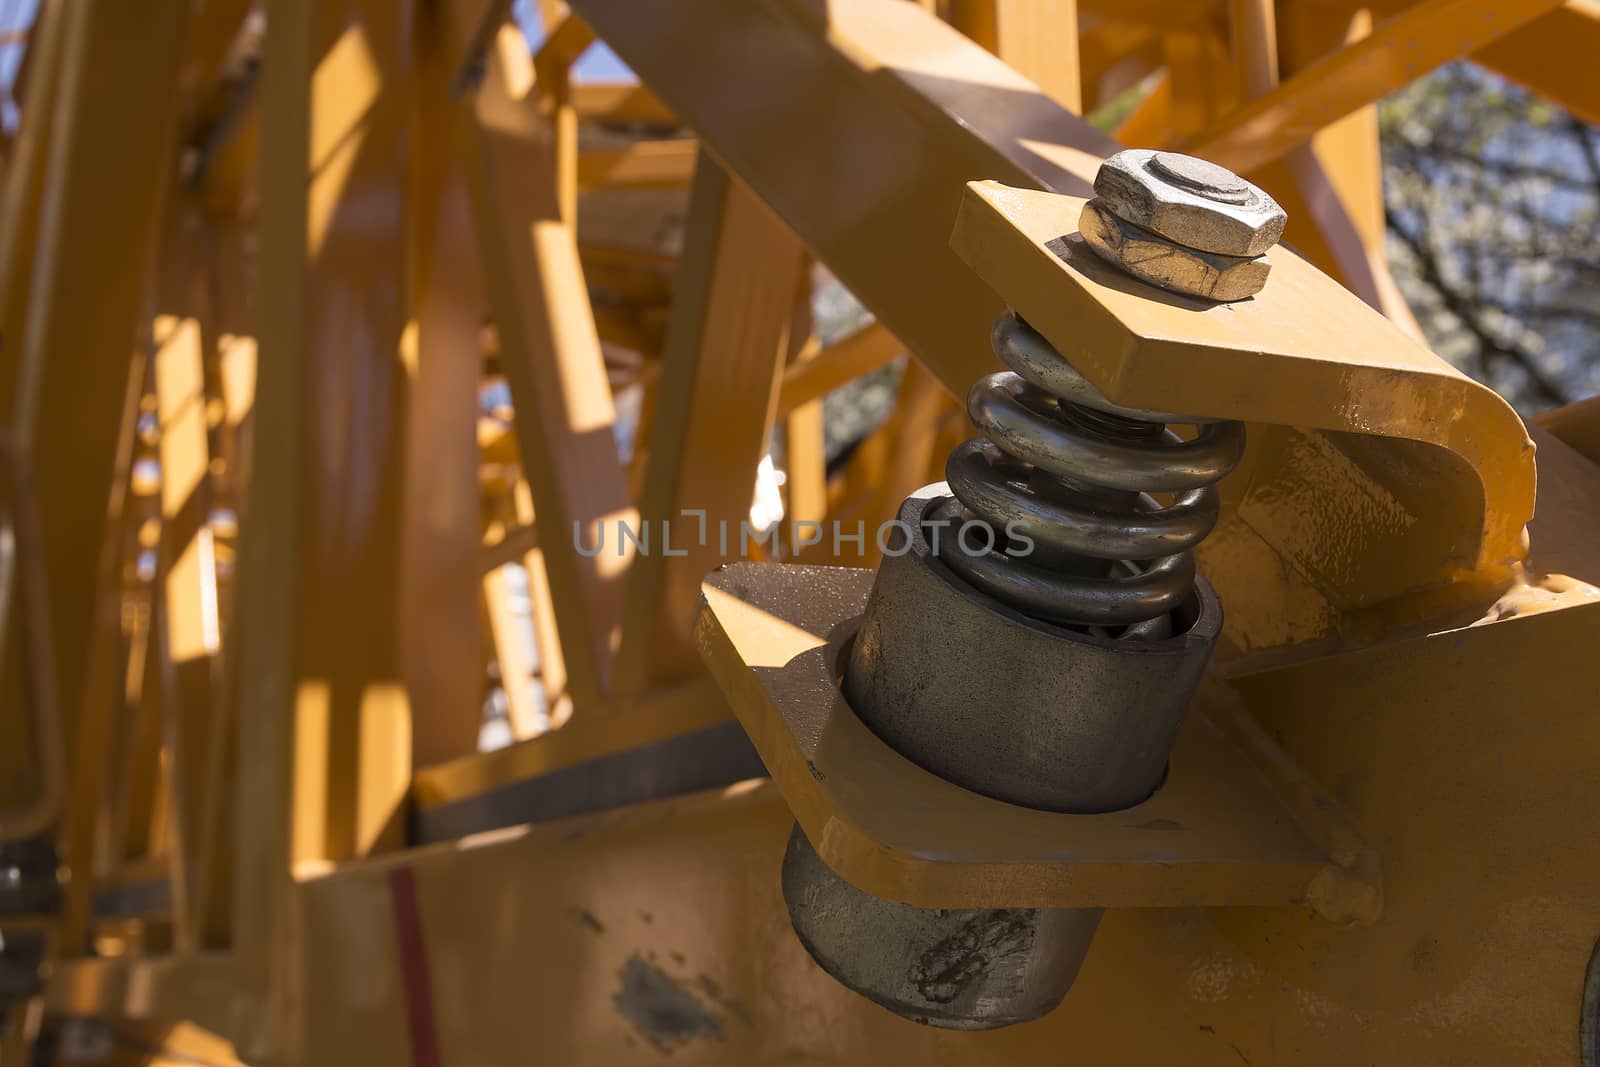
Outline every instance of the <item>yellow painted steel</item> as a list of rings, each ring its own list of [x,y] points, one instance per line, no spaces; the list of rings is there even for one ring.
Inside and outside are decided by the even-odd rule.
[[[485,81],[457,121],[480,253],[485,263],[488,298],[501,342],[523,462],[543,522],[578,535],[552,539],[543,547],[570,690],[576,703],[598,702],[609,692],[611,663],[616,647],[629,553],[580,554],[579,543],[593,547],[603,524],[626,520],[637,526],[635,506],[627,490],[612,430],[615,418],[593,315],[586,300],[575,234],[562,220],[556,181],[556,161],[528,97],[531,60],[520,70],[502,45],[488,56]],[[463,26],[471,25],[470,4],[460,3],[453,17]]]
[[[863,375],[887,365],[904,353],[905,347],[879,323],[873,322],[818,350],[813,357],[794,362],[786,369],[780,394],[778,413],[783,416],[804,405],[821,398],[827,393]]]
[[[1434,67],[1470,54],[1482,45],[1560,6],[1561,0],[1521,0],[1494,2],[1479,0],[1423,0],[1374,30],[1369,36],[1306,68],[1292,79],[1233,112],[1222,123],[1197,135],[1181,148],[1242,172],[1251,170],[1310,138],[1317,130],[1398,89]]]
[[[472,232],[468,191],[456,148],[455,107],[449,96],[449,69],[438,22],[441,12],[424,8],[418,11],[410,185],[408,200],[409,317],[401,348],[409,395],[400,594],[402,676],[412,709],[412,767],[427,766],[474,751],[487,652],[479,616],[481,521],[477,421],[484,280]]]
[[[1423,350],[1385,265],[1374,99],[1464,53],[1592,117],[1582,50],[1600,24],[1593,2],[973,0],[935,3],[799,0],[541,3],[547,38],[531,51],[500,1],[268,0],[259,80],[251,4],[52,0],[31,38],[19,136],[8,141],[0,213],[0,402],[39,471],[71,748],[64,919],[29,919],[58,938],[44,1010],[128,1022],[168,1052],[273,1064],[780,1062],[1044,1063],[1070,1048],[1093,1063],[1571,1062],[1585,965],[1600,930],[1596,859],[1575,840],[1600,742],[1582,710],[1600,693],[1579,669],[1600,627],[1600,479],[1591,404],[1542,420],[1537,515],[1532,440],[1509,407]],[[599,526],[701,507],[737,522],[776,427],[789,453],[788,518],[878,522],[966,430],[952,397],[995,366],[986,334],[1009,302],[1116,401],[1251,421],[1249,455],[1223,487],[1223,522],[1199,554],[1229,610],[1218,673],[1147,816],[1195,824],[1165,855],[1115,817],[1038,816],[966,796],[889,754],[838,702],[824,638],[865,591],[866,572],[816,571],[811,591],[773,603],[713,578],[702,622],[714,669],[789,796],[758,782],[417,849],[405,849],[407,817],[726,722],[733,710],[684,641],[713,551],[671,558],[585,556]],[[847,993],[813,965],[788,928],[776,873],[796,813],[829,858],[871,888],[928,903],[1107,905],[1111,910],[1073,995],[1046,1020],[986,1035],[917,1028]],[[1250,173],[1290,207],[1293,241],[1338,283],[1283,248],[1258,299],[1209,310],[1138,287],[1073,246],[1077,208],[1112,140],[1076,116],[1144,82],[1117,132],[1152,145],[1188,144]],[[499,665],[527,675],[506,562],[526,566],[549,733],[523,692],[512,746],[472,755],[488,661],[479,621],[485,561],[495,564]],[[828,479],[820,398],[910,350],[895,413]],[[841,278],[876,321],[824,347],[808,315],[813,260]],[[29,774],[14,647],[0,663],[0,801]],[[643,84],[586,84],[571,64],[597,37],[617,50]],[[486,362],[513,394],[486,441],[473,434]],[[1093,870],[1059,862],[1063,840],[1100,857]],[[243,527],[240,588],[232,586],[229,525]]]
[[[464,757],[420,770],[413,781],[412,799],[419,808],[433,807],[477,795],[514,782],[569,767],[615,752],[637,747],[728,721],[732,711],[710,680],[703,677],[677,686],[660,689],[639,698],[596,706],[557,729],[490,753]]]
[[[1555,101],[1590,122],[1600,121],[1600,98],[1593,79],[1585,73],[1585,60],[1600,43],[1600,4],[1592,0],[1571,0],[1476,51],[1473,60]]]
[[[1083,200],[984,182],[971,185],[951,241],[966,261],[1105,395],[1124,406],[1293,428],[1300,438],[1285,449],[1282,432],[1256,433],[1242,471],[1228,480],[1223,527],[1200,548],[1200,559],[1230,608],[1233,641],[1245,650],[1316,641],[1352,631],[1341,616],[1389,603],[1385,624],[1437,614],[1439,601],[1417,594],[1458,583],[1490,597],[1509,581],[1526,551],[1525,527],[1534,506],[1534,449],[1517,415],[1500,396],[1458,372],[1285,247],[1269,252],[1273,268],[1262,291],[1248,301],[1217,305],[1163,292],[1129,279],[1086,248],[1074,234]],[[1329,609],[1317,620],[1283,615],[1276,600],[1303,580]],[[1273,556],[1283,561],[1278,580],[1260,570]],[[1294,462],[1309,466],[1309,484],[1295,485]],[[1333,487],[1341,477],[1360,486],[1343,493]],[[1356,493],[1366,493],[1373,502],[1350,510]]]
[[[432,970],[444,1062],[516,1062],[536,1030],[541,1053],[570,1064],[631,1062],[662,1054],[652,1041],[698,1063],[895,1061],[961,1064],[1052,1062],[1066,1046],[1097,1062],[1262,1063],[1571,1063],[1585,965],[1600,924],[1595,856],[1574,844],[1568,826],[1586,809],[1569,783],[1584,780],[1600,749],[1558,665],[1584,653],[1600,620],[1597,604],[1577,604],[1540,614],[1429,635],[1257,676],[1240,686],[1249,708],[1320,781],[1336,783],[1340,801],[1385,862],[1384,918],[1365,929],[1341,929],[1294,908],[1112,910],[1064,1007],[1041,1021],[982,1035],[919,1028],[845,992],[811,962],[789,931],[776,879],[791,816],[769,785],[698,796],[440,846],[303,885],[312,954],[304,973],[313,1001],[350,1004],[348,1014],[309,1019],[303,1064],[347,1062],[362,1046],[404,1057],[402,1003],[397,981],[376,998],[353,1002],[353,991],[398,968],[383,903],[388,870],[411,866]],[[643,981],[652,989],[681,990],[717,1027],[657,1029],[630,1008],[629,991]]]
[[[1593,397],[1542,414],[1534,419],[1538,424],[1593,462],[1600,463],[1600,397]]]
[[[436,988],[439,1043],[447,1062],[514,1062],[537,1029],[541,1053],[573,1064],[627,1062],[671,1052],[701,1063],[899,1061],[959,1064],[1050,1062],[1066,1044],[1099,1062],[1264,1063],[1570,1062],[1585,965],[1600,924],[1594,855],[1573,845],[1567,827],[1585,802],[1564,783],[1584,780],[1600,746],[1558,666],[1584,654],[1600,621],[1596,602],[1566,596],[1546,611],[1399,640],[1359,652],[1266,672],[1238,684],[1248,710],[1320,781],[1336,783],[1339,801],[1385,861],[1386,903],[1382,919],[1363,929],[1341,929],[1294,908],[1112,910],[1065,1006],[1041,1021],[989,1034],[958,1034],[909,1024],[842,990],[810,961],[791,934],[775,878],[792,816],[770,785],[747,786],[470,840],[331,874],[301,886],[313,949],[304,973],[315,1002],[352,1003],[352,991],[400,968],[382,904],[392,870],[410,868]],[[302,1063],[346,1062],[363,1049],[405,1056],[403,991],[393,982],[343,1015],[308,1018]],[[1534,524],[1534,545],[1560,545],[1600,520],[1600,471],[1547,442],[1563,507]],[[690,1022],[663,1026],[649,1011],[654,992]],[[1593,576],[1600,564],[1590,544],[1565,564]],[[573,962],[555,971],[533,962],[548,956]]]
[[[674,316],[668,329],[657,402],[661,409],[652,426],[638,518],[644,542],[628,576],[626,612],[616,676],[619,694],[630,695],[700,674],[691,639],[699,579],[726,554],[722,546],[739,541],[742,522],[748,523],[753,481],[749,475],[769,447],[787,353],[794,300],[801,283],[802,249],[790,231],[740,182],[706,156],[698,163],[690,203],[683,266],[675,289]],[[621,530],[613,527],[608,553],[621,552]]]
[[[66,7],[58,92],[42,179],[51,194],[39,200],[33,264],[8,277],[8,285],[27,285],[27,319],[11,336],[0,370],[12,407],[6,417],[13,434],[39,465],[43,535],[52,548],[48,570],[61,696],[69,722],[77,719],[94,642],[83,639],[93,629],[99,559],[121,423],[124,376],[137,335],[145,266],[156,239],[176,131],[178,54],[185,21],[184,10],[167,4],[152,13],[134,12],[122,4],[78,3]],[[124,176],[120,197],[103,196],[102,178],[113,171]],[[96,313],[85,315],[82,300],[86,282],[96,292]],[[131,73],[131,54],[139,54],[137,77]]]
[[[38,508],[38,489],[25,453],[15,442],[0,435],[0,528],[7,543],[5,560],[0,565],[0,586],[12,604],[23,663],[21,688],[24,695],[17,719],[28,741],[20,747],[26,773],[16,776],[31,780],[34,790],[26,800],[0,807],[0,835],[18,841],[50,833],[61,816],[66,792],[66,760],[62,710],[55,670],[54,636],[50,618]],[[8,620],[0,616],[0,649],[8,648]]]
[[[703,654],[799,822],[825,862],[857,887],[887,899],[933,908],[1275,905],[1306,904],[1334,922],[1374,921],[1382,908],[1377,860],[1325,796],[1307,796],[1298,813],[1276,794],[1299,776],[1248,722],[1233,732],[1250,743],[1236,747],[1214,721],[1227,698],[1208,693],[1179,737],[1161,790],[1140,805],[1101,815],[1066,815],[1026,809],[964,790],[898,755],[853,714],[836,682],[853,621],[865,610],[874,574],[867,570],[734,564],[708,577],[696,636]],[[1321,843],[1339,839],[1337,862]]]
[[[405,95],[399,91],[411,46],[408,22],[390,5],[368,2],[348,14],[335,6],[296,2],[276,7],[264,58],[260,269],[282,283],[261,288],[257,305],[261,354],[253,414],[256,427],[273,429],[253,445],[241,553],[238,769],[233,917],[242,1011],[234,1029],[248,1058],[271,1052],[275,1034],[295,1001],[282,979],[294,936],[288,891],[293,863],[362,855],[399,839],[401,809],[411,774],[409,703],[401,675],[398,617],[406,381],[400,342],[404,333]]]
[[[236,988],[229,955],[222,953],[165,956],[153,959],[86,959],[58,964],[47,990],[46,1006],[61,1016],[105,1016],[194,1022],[218,1033],[235,1026]]]

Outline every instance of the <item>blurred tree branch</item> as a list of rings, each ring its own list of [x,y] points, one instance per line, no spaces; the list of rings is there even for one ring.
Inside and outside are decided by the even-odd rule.
[[[1493,385],[1527,413],[1597,392],[1600,380],[1600,131],[1546,101],[1468,64],[1456,64],[1417,83],[1386,101],[1380,111],[1391,260],[1397,277],[1436,350],[1469,373]]]

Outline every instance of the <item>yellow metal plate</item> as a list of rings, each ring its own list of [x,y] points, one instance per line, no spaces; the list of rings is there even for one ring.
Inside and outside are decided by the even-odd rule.
[[[954,249],[1071,363],[1116,404],[1283,426],[1404,439],[1436,446],[1462,459],[1478,485],[1470,529],[1475,535],[1464,563],[1472,570],[1501,570],[1524,556],[1523,528],[1533,513],[1535,474],[1532,443],[1515,411],[1493,391],[1466,377],[1290,250],[1280,246],[1267,253],[1273,268],[1263,290],[1250,300],[1218,305],[1166,292],[1132,280],[1088,250],[1077,235],[1082,199],[978,181],[970,184],[951,239]]]
[[[1062,1063],[1063,1048],[1091,1064],[1277,1065],[1573,1063],[1584,971],[1600,930],[1596,850],[1582,847],[1600,738],[1591,713],[1597,686],[1564,670],[1593,648],[1600,605],[1586,605],[1382,646],[1274,673],[1244,686],[1253,711],[1296,760],[1330,788],[1384,855],[1386,908],[1376,924],[1341,929],[1298,908],[1109,909],[1074,989],[1059,1010],[1038,1021],[984,1034],[938,1030],[901,1019],[840,987],[811,960],[789,927],[778,879],[792,816],[772,784],[751,784],[347,864],[298,888],[304,932],[294,1064],[409,1063],[407,982],[401,977],[390,882],[399,868],[411,870],[442,1064],[575,1064],[920,1064],[968,1067]]]
[[[871,570],[740,563],[721,568],[706,579],[697,636],[708,663],[803,828],[823,859],[849,881],[879,897],[928,907],[1286,905],[1309,901],[1313,882],[1344,877],[1298,826],[1260,771],[1204,715],[1191,715],[1183,727],[1163,787],[1142,804],[1119,812],[1079,815],[1052,813],[1012,805],[965,790],[910,762],[877,737],[851,710],[836,685],[840,657],[872,590]]]

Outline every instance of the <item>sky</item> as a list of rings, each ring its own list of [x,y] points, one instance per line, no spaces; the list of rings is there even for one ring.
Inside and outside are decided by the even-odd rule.
[[[578,60],[573,69],[579,81],[603,83],[634,80],[632,73],[615,53],[603,42],[597,42]],[[513,14],[531,43],[531,47],[536,50],[543,37],[543,30],[536,0],[514,0]]]
[[[20,41],[0,44],[0,99],[4,100],[0,108],[0,122],[4,123],[6,129],[14,129],[20,117],[11,98],[11,87],[15,79],[23,54],[23,45]],[[24,30],[32,24],[40,0],[0,0],[0,37]]]

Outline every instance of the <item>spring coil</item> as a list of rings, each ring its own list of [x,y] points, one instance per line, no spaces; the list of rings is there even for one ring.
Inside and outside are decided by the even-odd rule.
[[[930,538],[938,558],[982,591],[1030,617],[1132,639],[1158,639],[1171,633],[1171,615],[1189,596],[1196,575],[1192,549],[1212,531],[1220,510],[1214,484],[1238,465],[1244,446],[1243,424],[1126,408],[1110,403],[1025,322],[1009,311],[998,320],[992,338],[995,352],[1010,370],[982,378],[968,394],[967,413],[983,436],[960,444],[949,456],[945,475],[952,495],[930,510],[928,521],[960,527],[975,521],[990,527],[992,549],[973,551],[969,537]],[[1165,426],[1172,422],[1196,425],[1196,434],[1187,441]],[[1164,506],[1153,493],[1172,494]]]

